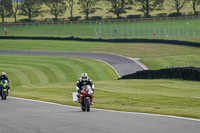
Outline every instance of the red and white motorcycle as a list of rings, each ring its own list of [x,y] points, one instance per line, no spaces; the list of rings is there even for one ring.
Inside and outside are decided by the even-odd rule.
[[[89,112],[90,110],[90,105],[94,104],[93,103],[93,93],[94,93],[91,89],[90,85],[84,85],[83,87],[82,85],[82,90],[80,94],[80,102],[82,111],[86,111]]]

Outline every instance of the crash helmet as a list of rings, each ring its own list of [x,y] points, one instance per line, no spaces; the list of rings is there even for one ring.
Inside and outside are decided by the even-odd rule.
[[[2,77],[5,77],[6,75],[5,71],[4,73],[3,71],[1,74]]]
[[[88,79],[88,74],[86,73],[82,73],[81,76],[81,78],[83,81],[87,81]]]

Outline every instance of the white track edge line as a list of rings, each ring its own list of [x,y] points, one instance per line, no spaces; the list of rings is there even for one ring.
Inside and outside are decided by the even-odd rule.
[[[149,116],[164,117],[169,118],[180,119],[184,120],[195,121],[200,122],[200,119],[189,118],[185,117],[172,116],[168,115],[154,114],[147,113],[131,112],[120,111],[110,110],[103,109],[91,108],[94,110],[98,110],[110,112],[117,113],[131,114],[144,115]],[[13,97],[9,96],[10,98],[22,100],[27,101],[36,102],[48,104],[60,106],[64,107],[75,108],[81,108],[79,107],[73,106],[60,104],[56,103],[49,102],[37,100],[27,99],[23,98]]]

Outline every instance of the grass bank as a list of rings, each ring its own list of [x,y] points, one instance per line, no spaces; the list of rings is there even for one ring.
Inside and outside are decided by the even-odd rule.
[[[126,38],[152,38],[156,39],[157,38],[162,39],[160,38],[171,39],[180,39],[196,41],[200,42],[199,41],[200,37],[200,33],[198,28],[200,28],[200,24],[199,20],[182,20],[178,21],[163,21],[135,22],[131,22],[127,23],[127,22],[118,23],[102,24],[104,23],[92,24],[81,24],[79,23],[71,25],[72,24],[62,25],[64,24],[52,25],[53,24],[47,25],[40,25],[28,24],[20,26],[12,26],[10,25],[6,26],[8,33],[9,36],[37,36],[60,37],[69,37],[71,36],[87,38],[99,38],[97,37],[106,38],[121,38],[119,37]],[[4,30],[5,26],[1,26],[3,27],[0,27],[0,35],[3,36],[5,35]],[[157,32],[157,36],[153,36],[153,32]]]
[[[14,50],[47,51],[73,51],[94,52],[109,53],[118,54],[129,57],[137,57],[141,58],[140,62],[141,61],[151,69],[155,69],[166,68],[167,66],[176,65],[174,66],[181,65],[181,66],[188,65],[193,65],[193,63],[197,64],[198,67],[198,63],[200,60],[200,47],[193,47],[176,45],[164,44],[141,43],[115,43],[95,42],[91,42],[69,41],[59,41],[37,40],[1,40],[0,43],[0,49],[9,50]]]
[[[0,67],[0,72],[5,71],[9,77],[11,81],[13,86],[29,85],[34,84],[43,84],[41,85],[54,83],[73,82],[71,81],[76,82],[77,80],[83,72],[87,72],[92,79],[97,81],[106,80],[113,80],[118,78],[117,74],[115,72],[111,67],[104,63],[100,61],[89,59],[77,58],[55,57],[48,57],[42,56],[44,57],[34,56],[16,56],[4,55],[0,55],[1,60]]]
[[[117,110],[153,113],[189,117],[200,119],[200,82],[185,81],[177,80],[115,80],[117,76],[113,69],[101,62],[88,59],[76,58],[54,57],[19,56],[4,55],[0,55],[1,60],[0,67],[0,71],[6,71],[12,82],[12,89],[10,95],[23,98],[35,99],[40,100],[76,106],[80,106],[78,103],[72,102],[72,94],[75,90],[76,81],[82,71],[86,71],[90,76],[95,84],[96,88],[94,106],[92,107],[99,108],[110,109]],[[200,59],[199,48],[193,47],[172,45],[156,44],[115,43],[99,43],[85,42],[63,41],[42,41],[20,40],[1,40],[0,45],[0,49],[23,50],[59,51],[77,51],[100,52],[120,54],[125,56],[140,57],[148,65],[153,69],[164,67],[164,63],[168,62],[172,65],[173,61],[182,60],[182,61],[194,59],[195,61]]]

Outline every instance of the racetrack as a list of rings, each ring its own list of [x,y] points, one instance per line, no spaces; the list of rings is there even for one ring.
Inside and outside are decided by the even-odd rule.
[[[160,133],[200,133],[200,120],[185,118],[167,116],[146,114],[142,113],[130,113],[126,112],[112,111],[97,109],[91,109],[91,112],[82,112],[80,107],[74,107],[44,102],[33,101],[17,98],[7,97],[9,98],[5,101],[0,100],[0,133],[68,133],[66,132],[75,133],[88,133],[92,132],[97,133]],[[97,59],[104,61],[111,65],[119,74],[120,76],[138,71],[144,69],[136,63],[129,59],[125,57],[117,55],[96,53],[72,52],[50,52],[28,51],[18,51],[0,50],[0,54],[21,55],[28,55],[51,56],[81,57]]]
[[[17,55],[22,55],[47,56],[58,56],[71,57],[75,57],[90,58],[99,60],[103,61],[107,63],[112,67],[113,67],[120,77],[124,75],[134,73],[137,71],[144,70],[141,66],[132,60],[122,56],[118,55],[111,54],[99,53],[80,52],[52,52],[34,51],[29,51],[11,50],[0,50],[0,54]]]
[[[92,133],[90,132],[99,133],[200,133],[200,120],[175,117],[156,115],[137,113],[130,113],[126,112],[112,111],[97,109],[91,109],[91,112],[82,112],[80,107],[74,107],[63,105],[55,104],[44,102],[33,101],[16,98],[8,97],[9,98],[5,101],[0,100],[0,133],[69,133]]]

